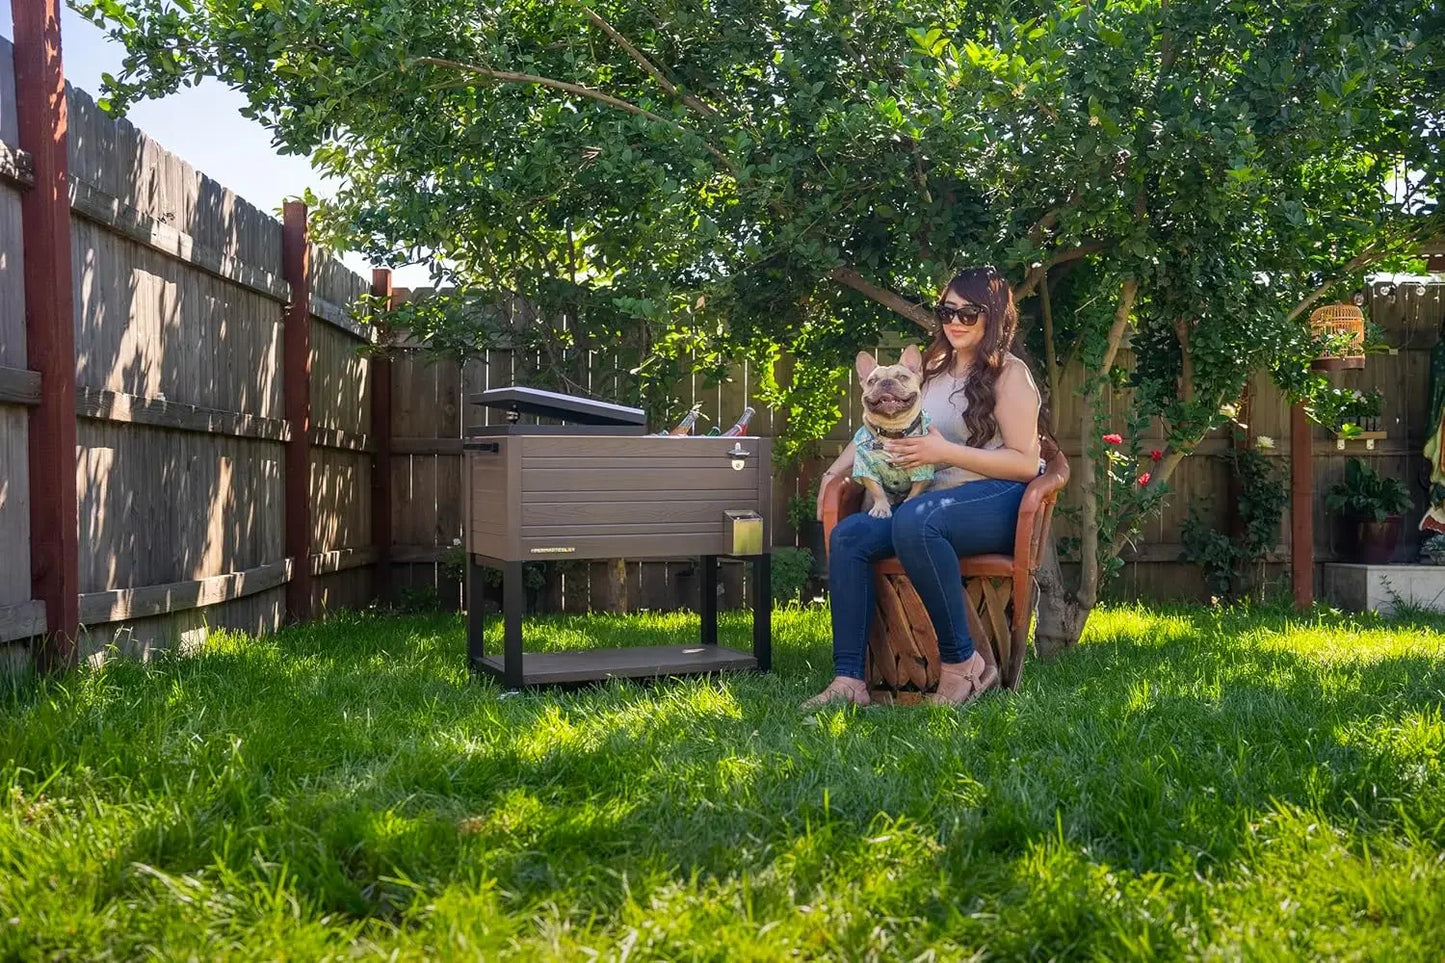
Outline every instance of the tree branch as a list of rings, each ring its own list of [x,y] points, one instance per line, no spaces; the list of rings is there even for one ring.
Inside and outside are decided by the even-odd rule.
[[[1137,278],[1128,277],[1123,282],[1114,320],[1110,328],[1105,355],[1099,373],[1100,378],[1108,375],[1120,348],[1138,288]]]
[[[449,67],[484,76],[499,82],[538,85],[589,99],[653,121],[670,125],[678,130],[701,137],[699,133],[678,123],[592,88],[537,75],[498,70],[437,57],[417,57],[410,62]],[[738,170],[731,159],[704,140],[703,147],[735,175]]]
[[[685,105],[698,114],[708,119],[714,119],[718,117],[717,111],[691,95],[682,93],[657,67],[619,32],[591,8],[579,0],[570,0],[574,5],[579,7],[590,21],[605,33],[669,93],[680,98]]]
[[[1059,398],[1061,377],[1061,372],[1057,364],[1057,352],[1054,340],[1055,331],[1051,303],[1051,295],[1046,274],[1039,286],[1042,319],[1044,328],[1045,348],[1045,360],[1049,390],[1049,403],[1053,411],[1057,414],[1061,402]]]
[[[1182,365],[1181,386],[1181,396],[1185,404],[1192,404],[1194,399],[1194,383],[1192,359],[1189,340],[1188,323],[1184,318],[1180,317],[1174,320],[1174,329],[1181,352]]]
[[[1082,495],[1080,532],[1081,542],[1081,576],[1077,600],[1082,607],[1089,609],[1097,603],[1100,578],[1097,481],[1092,450],[1096,404],[1100,381],[1088,382],[1081,399],[1080,412],[1080,435],[1081,443],[1080,472]],[[1114,321],[1110,329],[1105,355],[1097,376],[1098,380],[1106,378],[1117,355],[1137,292],[1138,280],[1129,276],[1122,283]],[[1111,558],[1115,546],[1110,544]]]
[[[1395,246],[1382,249],[1369,248],[1346,263],[1336,276],[1322,284],[1296,305],[1286,316],[1287,321],[1295,320],[1327,292],[1350,275],[1388,256],[1396,250],[1399,242]]]
[[[1147,490],[1156,490],[1163,487],[1190,451],[1177,448],[1166,449],[1160,461],[1151,472]],[[1185,446],[1190,449],[1204,439],[1202,433]],[[1116,531],[1127,531],[1129,518],[1126,516]],[[1117,538],[1111,546],[1111,552],[1117,552],[1122,545]],[[1224,404],[1224,394],[1215,398],[1215,406]]]
[[[856,291],[873,301],[912,321],[932,334],[934,326],[934,319],[932,314],[927,308],[910,301],[895,293],[872,284],[863,278],[857,271],[850,268],[840,267],[830,271],[826,277],[840,284]]]
[[[1096,468],[1092,451],[1095,422],[1095,398],[1098,388],[1090,386],[1084,391],[1080,400],[1080,431],[1081,447],[1079,471],[1081,493],[1080,544],[1080,580],[1076,598],[1079,605],[1088,611],[1095,605],[1098,597],[1099,573],[1098,545],[1099,535],[1097,520],[1098,508]]]
[[[1022,282],[1012,291],[1016,302],[1024,300],[1032,294],[1040,281],[1050,269],[1058,265],[1080,259],[1105,249],[1105,243],[1097,241],[1089,241],[1057,253],[1043,262],[1030,268]]]

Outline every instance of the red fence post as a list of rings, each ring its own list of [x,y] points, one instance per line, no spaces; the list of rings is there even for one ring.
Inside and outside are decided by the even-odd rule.
[[[290,438],[286,445],[284,486],[285,502],[285,550],[293,565],[286,598],[288,615],[295,621],[304,621],[310,617],[312,604],[310,479],[310,375],[311,361],[310,338],[310,293],[307,208],[303,202],[285,202],[283,216],[282,265],[284,278],[290,286],[290,299],[284,311],[283,360],[283,394],[285,415],[290,427]]]
[[[32,595],[46,605],[47,636],[35,658],[42,672],[77,664],[79,625],[76,369],[68,163],[68,123],[61,49],[59,0],[11,0],[19,146],[33,157],[35,184],[21,198],[28,366],[41,374],[41,401],[30,413],[28,435]]]
[[[1308,608],[1313,602],[1314,577],[1313,546],[1313,493],[1312,434],[1308,417],[1302,405],[1294,405],[1291,410],[1291,570],[1295,606],[1300,609]]]
[[[372,500],[371,513],[372,541],[377,551],[374,582],[376,596],[384,600],[390,596],[390,561],[392,537],[391,519],[392,505],[391,466],[392,410],[391,362],[389,338],[384,328],[377,331],[377,343],[370,359],[371,395],[371,432],[375,450],[372,475]],[[391,270],[375,269],[372,276],[371,295],[386,299],[386,306],[391,308],[393,294]]]

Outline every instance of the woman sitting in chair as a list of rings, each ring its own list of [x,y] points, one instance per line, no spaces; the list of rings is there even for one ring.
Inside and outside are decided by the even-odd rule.
[[[927,610],[938,638],[941,665],[939,686],[929,701],[950,704],[966,703],[999,683],[998,669],[976,652],[969,631],[959,560],[960,556],[1012,551],[1020,503],[1028,482],[1040,474],[1040,394],[1026,363],[1012,353],[1018,317],[1007,279],[991,267],[968,270],[951,280],[934,312],[941,325],[923,358],[922,406],[932,425],[927,434],[887,440],[884,446],[898,469],[935,466],[928,488],[894,508],[890,518],[859,512],[840,519],[829,539],[829,583],[836,678],[824,691],[804,704],[808,708],[844,701],[866,706],[871,700],[864,677],[868,629],[875,602],[872,563],[896,554]],[[851,442],[822,477],[851,476],[856,448]],[[821,519],[823,493],[820,485],[818,512]]]

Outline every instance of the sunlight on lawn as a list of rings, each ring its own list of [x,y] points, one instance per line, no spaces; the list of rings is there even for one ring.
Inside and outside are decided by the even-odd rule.
[[[1441,623],[1239,609],[1112,607],[1094,614],[1084,645],[1049,663],[1029,659],[1019,692],[993,695],[971,708],[829,710],[809,718],[795,708],[831,676],[827,609],[777,610],[775,673],[507,694],[494,680],[467,680],[461,618],[349,616],[264,639],[221,635],[199,656],[108,666],[17,691],[0,705],[0,747],[9,817],[0,821],[0,900],[12,922],[0,928],[0,956],[380,956],[712,958],[969,956],[981,950],[999,957],[1416,956],[1445,944],[1445,866],[1445,729]],[[696,635],[695,615],[539,619],[529,625],[529,648],[648,645]],[[748,616],[724,614],[723,643],[747,647]]]

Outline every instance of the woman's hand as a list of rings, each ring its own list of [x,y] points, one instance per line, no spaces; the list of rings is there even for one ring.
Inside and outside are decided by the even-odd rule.
[[[885,440],[884,450],[889,453],[895,466],[907,470],[926,465],[945,465],[951,463],[951,455],[956,446],[945,438],[936,425],[931,425],[926,435]]]

